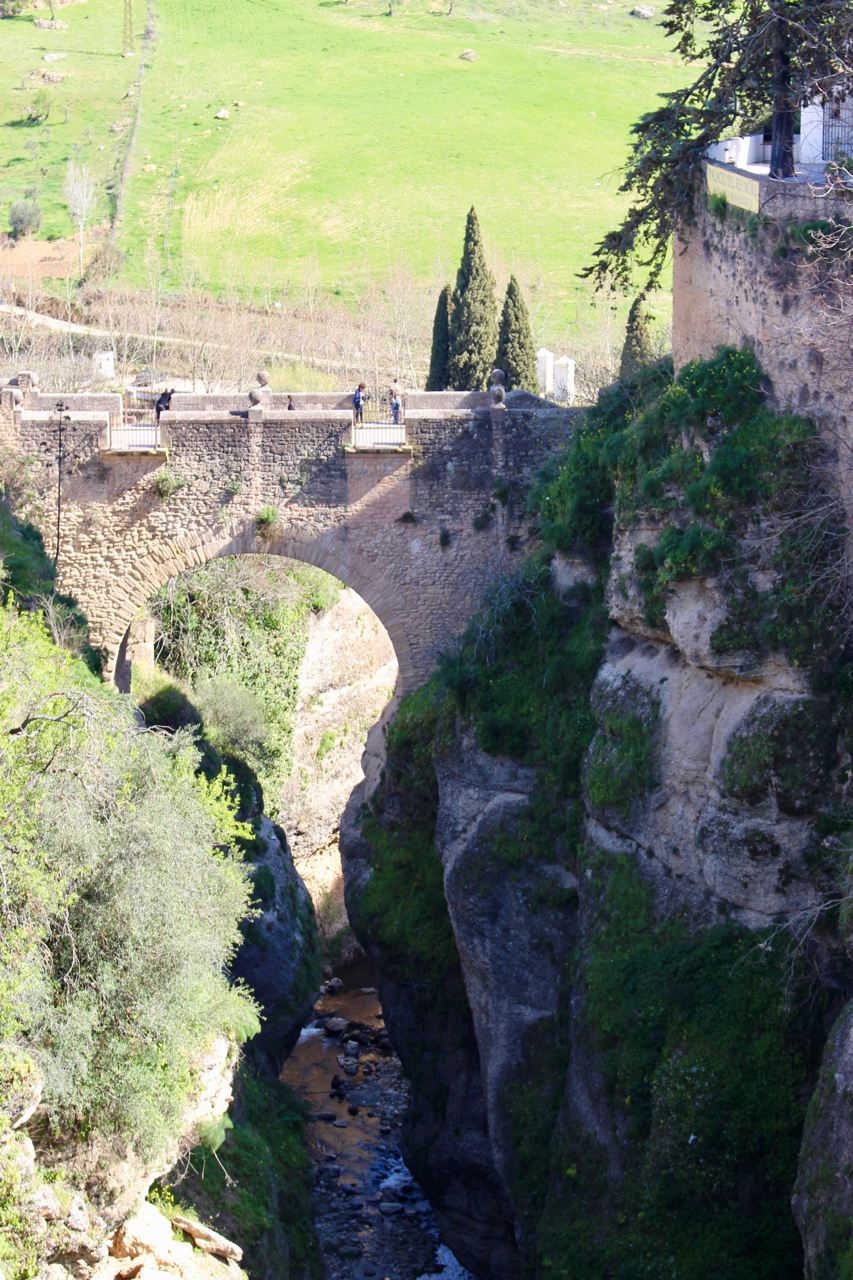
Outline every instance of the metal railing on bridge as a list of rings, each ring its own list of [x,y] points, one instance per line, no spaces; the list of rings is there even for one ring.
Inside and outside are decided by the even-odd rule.
[[[398,447],[406,443],[406,399],[403,392],[390,388],[380,392],[368,386],[360,415],[355,412],[352,433],[352,445],[357,448]]]
[[[156,396],[151,393],[135,391],[124,395],[122,422],[110,426],[110,449],[120,452],[156,450],[160,448],[160,430],[155,407]]]

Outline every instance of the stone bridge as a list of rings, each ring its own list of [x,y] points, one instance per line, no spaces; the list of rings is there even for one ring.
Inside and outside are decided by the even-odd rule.
[[[504,406],[479,393],[423,393],[407,397],[405,443],[390,447],[353,447],[351,401],[338,395],[294,395],[295,411],[285,409],[286,397],[263,392],[258,404],[241,397],[173,395],[171,411],[163,414],[157,447],[127,449],[120,395],[65,395],[61,423],[55,395],[40,394],[35,376],[22,374],[0,388],[0,447],[32,460],[33,502],[27,514],[42,531],[48,555],[57,553],[58,589],[77,598],[89,620],[92,643],[105,651],[105,676],[125,688],[130,672],[121,650],[135,612],[171,577],[220,555],[277,553],[319,567],[354,589],[380,617],[396,649],[404,692],[417,687],[430,673],[438,651],[465,628],[490,580],[512,568],[536,540],[523,510],[526,487],[546,456],[567,439],[573,415],[525,393],[510,393]]]

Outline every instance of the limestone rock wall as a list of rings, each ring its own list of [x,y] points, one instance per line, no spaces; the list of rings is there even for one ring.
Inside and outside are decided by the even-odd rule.
[[[626,859],[652,891],[658,919],[677,918],[694,932],[726,920],[756,930],[808,912],[819,900],[807,857],[814,843],[815,797],[837,768],[835,711],[831,701],[812,697],[799,673],[777,654],[752,667],[713,653],[708,640],[720,607],[713,579],[672,584],[664,625],[655,630],[643,622],[640,587],[622,567],[633,562],[632,546],[617,546],[607,593],[611,623],[603,661],[592,689],[591,705],[599,726],[584,763],[585,836],[588,847],[610,861]],[[608,1098],[601,1064],[586,1021],[584,986],[567,977],[596,934],[598,903],[594,892],[567,870],[557,849],[552,863],[512,869],[497,853],[496,830],[510,831],[534,790],[534,774],[505,757],[487,756],[459,721],[453,746],[437,756],[438,808],[435,838],[466,998],[464,1009],[418,1009],[398,976],[383,976],[382,997],[391,1039],[413,1071],[413,1114],[403,1139],[453,1250],[481,1280],[513,1280],[530,1264],[535,1248],[521,1211],[509,1100],[524,1072],[525,1048],[538,1031],[568,1021],[570,1046],[559,1125],[606,1154],[606,1185],[617,1188],[625,1170],[628,1139],[625,1119]],[[820,1103],[807,1131],[796,1212],[810,1253],[819,1255],[823,1202],[810,1202],[816,1177],[811,1174],[829,1148],[834,1169],[850,1167],[849,1119],[835,1123],[847,1100],[849,1019],[840,1023],[827,1055]],[[354,792],[340,834],[348,903],[357,932],[383,966],[382,948],[371,942],[371,923],[359,916],[361,894],[371,875],[371,849],[359,830],[362,805],[381,784],[382,733],[370,741],[369,778]],[[572,592],[583,575],[558,562],[553,575],[554,590]],[[427,1062],[427,1076],[445,1081],[440,1100],[416,1070]],[[847,1184],[843,1183],[838,1209],[849,1216]],[[652,541],[649,530],[630,535]]]
[[[338,838],[341,816],[352,791],[364,778],[361,761],[367,733],[380,719],[397,686],[398,668],[393,645],[379,619],[355,592],[344,587],[339,600],[321,615],[308,615],[308,637],[301,669],[294,738],[294,769],[280,796],[279,820],[286,833],[295,864],[313,900],[323,941],[327,944],[346,924]]]

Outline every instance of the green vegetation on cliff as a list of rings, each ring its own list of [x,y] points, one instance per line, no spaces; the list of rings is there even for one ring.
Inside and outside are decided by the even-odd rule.
[[[605,1146],[582,1136],[571,1111],[563,1116],[552,1141],[547,1206],[537,1229],[540,1275],[558,1280],[595,1280],[603,1274],[633,1280],[657,1274],[661,1257],[667,1258],[673,1274],[688,1280],[721,1273],[732,1280],[793,1280],[803,1274],[802,1247],[790,1208],[809,1080],[813,1079],[823,1038],[820,1017],[823,1003],[786,999],[789,970],[785,947],[726,923],[694,934],[678,918],[656,923],[653,893],[630,860],[598,854],[583,861],[588,873],[589,948],[579,975],[586,992],[584,1017],[597,1050],[610,1108],[619,1119],[624,1170],[617,1191],[607,1190]]]
[[[4,883],[0,1033],[5,1041],[22,1037],[44,1075],[48,1113],[56,1129],[84,1125],[120,1134],[146,1152],[159,1148],[174,1130],[193,1084],[193,1061],[213,1032],[224,1031],[241,1040],[258,1028],[249,994],[230,987],[222,972],[239,941],[238,922],[247,912],[251,887],[233,847],[241,832],[223,777],[210,782],[196,774],[197,754],[186,736],[169,740],[139,731],[128,708],[53,642],[39,617],[20,612],[11,604],[0,610],[0,866]]]
[[[12,1280],[30,1280],[62,1244],[63,1221],[44,1227],[33,1200],[45,1178],[64,1207],[79,1188],[73,1169],[27,1172],[25,1141],[35,1137],[40,1161],[82,1153],[94,1140],[122,1140],[152,1164],[185,1133],[187,1110],[214,1037],[224,1035],[223,1070],[235,1064],[240,1043],[260,1029],[251,993],[227,974],[257,905],[265,905],[273,878],[266,864],[250,879],[241,854],[255,844],[251,828],[238,820],[235,787],[214,747],[205,741],[205,769],[191,729],[166,734],[139,729],[127,701],[103,685],[87,665],[86,623],[73,603],[52,594],[54,575],[40,538],[0,502],[0,544],[5,602],[0,605],[0,1049],[0,1269]],[[236,1187],[235,1237],[246,1246],[247,1257],[282,1278],[315,1270],[303,1111],[278,1082],[252,1079],[244,1066],[238,1074],[235,1107],[203,1139],[192,1158],[199,1203],[216,1218]],[[318,980],[314,918],[300,920],[303,950],[286,999],[301,1005]],[[163,681],[155,692],[177,719],[188,710],[184,691]],[[24,1131],[10,1133],[10,1125],[37,1100],[40,1087],[43,1106]],[[303,615],[322,585],[312,580],[294,588]],[[210,1149],[219,1146],[228,1176]],[[272,631],[281,620],[272,608]]]
[[[0,1137],[17,1120],[27,1096],[20,1070],[43,1082],[43,1110],[35,1120],[41,1149],[100,1136],[119,1137],[148,1159],[160,1153],[182,1132],[201,1061],[214,1036],[226,1035],[235,1047],[260,1027],[251,994],[228,981],[227,966],[240,941],[238,925],[249,909],[251,886],[235,847],[242,834],[225,776],[208,780],[197,773],[198,755],[186,734],[169,739],[138,729],[127,703],[101,684],[82,662],[57,645],[39,614],[25,612],[11,601],[0,608],[0,1014],[5,1070],[0,1070]],[[51,1241],[22,1206],[23,1185],[13,1140],[0,1163],[0,1259],[16,1280],[35,1274],[39,1254]]]
[[[675,381],[666,361],[604,391],[565,452],[540,478],[527,504],[546,549],[490,592],[463,640],[440,658],[436,675],[417,695],[404,700],[389,739],[389,768],[381,810],[364,819],[363,831],[373,849],[373,875],[364,894],[366,933],[386,947],[396,935],[395,979],[415,982],[428,932],[452,945],[433,835],[438,803],[433,765],[464,749],[460,729],[489,754],[505,754],[536,770],[537,785],[526,810],[466,856],[464,889],[488,898],[499,876],[535,875],[537,865],[561,861],[579,887],[562,891],[577,914],[580,941],[563,975],[556,1015],[528,1033],[503,1098],[513,1149],[506,1168],[528,1272],[545,1280],[640,1280],[672,1274],[683,1280],[792,1280],[803,1272],[802,1246],[790,1206],[807,1100],[825,1038],[828,995],[791,960],[784,937],[696,918],[655,898],[642,849],[635,859],[585,846],[582,784],[595,817],[609,809],[623,824],[656,786],[659,763],[659,695],[632,679],[596,683],[607,623],[602,594],[615,539],[642,530],[642,543],[612,581],[623,592],[636,583],[649,625],[664,630],[673,583],[709,577],[728,612],[714,634],[712,650],[743,649],[753,661],[777,650],[808,671],[814,693],[840,692],[835,704],[821,696],[756,707],[728,744],[719,779],[733,803],[775,800],[786,815],[817,813],[825,878],[850,901],[850,808],[830,803],[838,726],[850,720],[845,632],[838,566],[843,564],[840,513],[814,423],[764,408],[761,374],[749,352],[727,352],[685,368]],[[555,552],[578,557],[598,578],[558,599],[547,564]],[[743,838],[747,853],[764,857],[768,841],[760,830]],[[533,915],[555,894],[544,878],[528,904]]]
[[[634,574],[644,594],[646,623],[663,629],[670,584],[698,577],[712,577],[729,610],[710,640],[715,652],[748,651],[758,656],[781,649],[793,665],[808,668],[817,691],[836,681],[843,656],[843,512],[826,476],[826,449],[810,419],[777,413],[763,406],[762,375],[751,352],[726,350],[710,361],[689,363],[673,382],[669,361],[642,371],[604,391],[566,454],[548,470],[536,493],[543,535],[561,550],[586,549],[601,556],[609,553],[609,537],[614,518],[617,532],[637,528],[644,531],[632,564],[622,564],[622,575]],[[762,521],[771,536],[754,537]]]
[[[161,670],[151,671],[140,666],[134,673],[134,695],[149,725],[201,725],[208,766],[218,769],[224,762],[243,784],[243,792],[259,781],[275,813],[281,783],[292,769],[292,744],[300,667],[306,647],[308,613],[330,607],[338,597],[339,583],[320,570],[276,557],[238,557],[215,560],[169,581],[148,605],[158,624],[156,659]],[[252,808],[247,794],[243,801]]]
[[[304,1139],[308,1110],[288,1086],[272,1078],[254,1077],[242,1065],[235,1076],[234,1099],[214,1153],[208,1143],[195,1149],[178,1175],[162,1179],[149,1197],[170,1217],[189,1206],[205,1221],[216,1221],[217,1229],[240,1245],[244,1252],[243,1266],[252,1275],[287,1278],[322,1275],[322,1267],[312,1226],[310,1198],[311,1164]]]

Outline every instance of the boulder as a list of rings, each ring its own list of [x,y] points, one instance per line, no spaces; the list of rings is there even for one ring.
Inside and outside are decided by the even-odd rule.
[[[196,1247],[203,1251],[226,1259],[232,1258],[237,1262],[241,1262],[243,1254],[241,1248],[210,1228],[199,1222],[178,1214],[173,1217],[172,1225],[192,1236]]]
[[[631,12],[632,16],[636,17],[643,20],[651,20],[654,16],[654,9],[647,5],[636,5]]]

